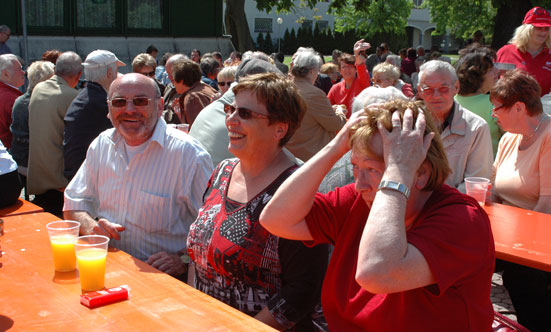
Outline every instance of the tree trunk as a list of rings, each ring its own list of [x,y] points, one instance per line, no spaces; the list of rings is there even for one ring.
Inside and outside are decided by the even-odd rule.
[[[250,50],[254,50],[254,45],[250,33],[244,9],[245,0],[226,0],[225,20],[226,32],[232,35],[232,42],[234,46],[238,51],[243,52]]]
[[[504,0],[499,1],[499,5],[495,20],[492,42],[492,48],[497,51],[503,46],[507,44],[512,37],[515,29],[522,24],[522,22],[527,11],[533,7],[531,1],[521,0]]]

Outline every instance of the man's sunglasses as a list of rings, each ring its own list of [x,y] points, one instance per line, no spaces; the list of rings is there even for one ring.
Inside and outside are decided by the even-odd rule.
[[[246,108],[239,108],[235,107],[232,105],[225,105],[225,106],[224,110],[227,116],[233,115],[232,114],[236,111],[237,111],[240,118],[244,120],[247,120],[253,118],[253,117],[263,119],[270,119],[270,116],[258,113],[253,111]]]
[[[127,106],[127,104],[130,100],[135,105],[133,106],[141,107],[149,105],[149,102],[154,99],[144,97],[137,97],[129,99],[122,98],[118,98],[108,99],[112,107],[116,107],[118,108]]]
[[[218,82],[218,85],[223,86],[225,86],[227,84],[229,86],[234,82],[232,81],[228,82]]]

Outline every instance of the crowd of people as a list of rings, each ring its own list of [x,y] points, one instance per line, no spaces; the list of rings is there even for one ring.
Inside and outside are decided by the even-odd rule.
[[[286,66],[282,55],[234,51],[225,61],[219,52],[165,54],[157,61],[158,51],[153,45],[133,59],[130,73],[122,75],[118,68],[126,65],[108,50],[94,50],[83,60],[75,52],[50,50],[23,72],[22,61],[1,41],[0,68],[0,206],[12,205],[22,193],[34,196],[33,202],[59,217],[81,222],[80,233],[108,235],[110,244],[277,329],[293,331],[490,331],[494,315],[490,295],[492,273],[503,270],[504,285],[509,291],[519,322],[533,331],[547,331],[551,325],[551,274],[496,259],[489,218],[477,201],[465,194],[465,177],[487,177],[493,185],[488,200],[551,215],[551,181],[546,175],[551,166],[551,119],[543,110],[541,97],[551,92],[551,19],[550,12],[537,6],[529,11],[508,45],[496,51],[484,45],[480,36],[461,51],[454,66],[436,50],[426,54],[423,47],[404,49],[394,55],[385,42],[367,57],[371,44],[361,39],[351,46],[351,53],[335,50],[329,63],[314,48],[300,47]],[[189,134],[177,129],[177,124],[189,124]],[[0,37],[11,32],[0,25]]]

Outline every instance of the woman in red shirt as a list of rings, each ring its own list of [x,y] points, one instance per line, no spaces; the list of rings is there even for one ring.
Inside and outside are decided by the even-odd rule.
[[[346,109],[345,113],[348,119],[351,114],[351,109],[353,98],[359,94],[364,89],[370,85],[370,78],[365,63],[365,58],[362,54],[362,52],[370,48],[370,44],[361,39],[354,44],[354,57],[350,54],[344,53],[339,59],[339,70],[343,79],[340,83],[334,84],[328,94],[328,98],[333,106],[343,105]]]
[[[550,32],[551,28],[551,15],[549,11],[539,7],[535,7],[527,12],[523,21],[523,24],[516,29],[513,38],[510,40],[508,45],[502,47],[497,53],[497,58],[498,62],[515,64],[517,68],[529,73],[537,80],[541,88],[541,96],[548,94],[551,90],[551,36]]]

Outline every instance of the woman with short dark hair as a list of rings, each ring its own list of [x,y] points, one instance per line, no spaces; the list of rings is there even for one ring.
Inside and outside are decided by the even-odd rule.
[[[191,226],[187,243],[188,252],[195,265],[195,275],[194,286],[201,291],[259,320],[280,330],[315,331],[311,316],[319,299],[321,285],[327,264],[328,251],[326,246],[306,247],[302,242],[282,239],[270,234],[258,221],[260,214],[281,183],[299,167],[281,150],[299,126],[306,107],[294,84],[282,76],[273,73],[246,76],[232,89],[235,94],[234,104],[226,106],[226,124],[230,140],[228,150],[237,157],[222,161],[214,171],[204,196],[204,203],[195,222]]]
[[[496,55],[490,49],[483,47],[471,47],[460,51],[461,56],[455,66],[460,85],[458,94],[455,96],[455,100],[463,107],[478,115],[484,119],[488,124],[490,131],[494,156],[497,152],[497,147],[502,134],[498,126],[495,118],[491,116],[492,106],[488,93],[495,83],[497,79],[498,72],[493,63],[492,55]]]
[[[500,140],[497,155],[493,164],[492,199],[497,202],[543,213],[551,214],[551,143],[551,118],[543,113],[538,82],[530,75],[520,70],[516,69],[507,73],[499,80],[491,91],[490,97],[493,107],[492,115],[497,118],[498,123],[503,130],[507,131]],[[551,274],[546,272],[507,262],[504,267],[503,281],[510,294],[519,322],[532,331],[547,331],[551,325],[551,317],[548,312],[551,307]]]

